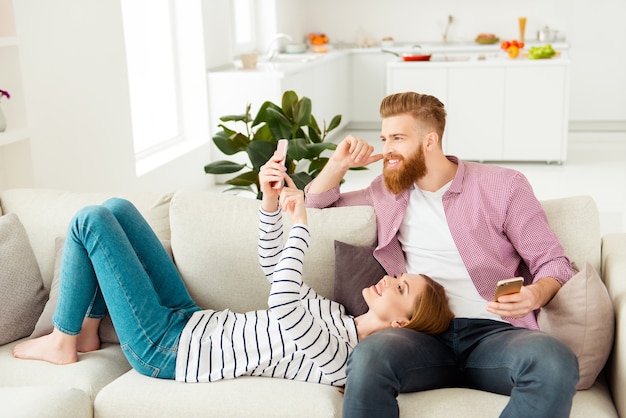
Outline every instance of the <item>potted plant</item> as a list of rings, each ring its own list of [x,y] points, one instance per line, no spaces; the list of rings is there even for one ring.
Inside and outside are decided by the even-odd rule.
[[[311,100],[306,97],[299,98],[295,91],[287,91],[283,94],[281,106],[269,101],[264,102],[253,119],[250,114],[250,103],[246,107],[245,113],[241,115],[229,115],[219,118],[224,123],[219,125],[220,130],[211,138],[219,150],[228,156],[243,152],[247,153],[250,164],[221,160],[205,165],[204,172],[210,174],[229,174],[247,170],[225,182],[232,186],[226,190],[245,190],[256,194],[257,200],[262,197],[258,177],[260,168],[273,155],[279,139],[289,139],[286,163],[287,173],[294,181],[298,188],[302,188],[318,175],[329,159],[321,156],[323,151],[336,149],[336,144],[324,141],[329,133],[341,124],[341,115],[334,116],[327,127],[325,122],[321,130],[312,112]],[[226,126],[226,122],[243,126],[241,130],[236,130]]]

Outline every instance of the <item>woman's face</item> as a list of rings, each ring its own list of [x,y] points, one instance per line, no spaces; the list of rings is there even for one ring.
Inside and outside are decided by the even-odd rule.
[[[362,294],[370,310],[376,314],[383,322],[392,322],[398,320],[403,320],[408,322],[411,318],[414,312],[416,302],[423,292],[426,286],[426,279],[420,275],[405,273],[395,277],[386,275],[376,284],[367,288],[363,289]]]

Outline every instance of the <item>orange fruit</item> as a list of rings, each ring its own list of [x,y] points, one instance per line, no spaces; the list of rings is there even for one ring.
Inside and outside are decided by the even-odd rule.
[[[516,58],[519,54],[519,47],[515,45],[512,45],[507,48],[507,53],[510,58]]]

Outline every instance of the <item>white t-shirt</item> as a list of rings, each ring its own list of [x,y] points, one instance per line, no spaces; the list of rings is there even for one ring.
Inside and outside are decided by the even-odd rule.
[[[456,317],[502,320],[499,316],[492,314],[486,310],[486,301],[482,298],[476,289],[462,260],[449,229],[443,206],[442,197],[452,183],[450,182],[435,192],[424,191],[414,186],[411,191],[409,204],[399,232],[399,239],[406,257],[407,272],[417,274],[426,274],[445,288],[449,300],[450,306]]]

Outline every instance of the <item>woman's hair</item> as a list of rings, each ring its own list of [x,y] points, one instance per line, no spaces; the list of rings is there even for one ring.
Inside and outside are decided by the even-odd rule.
[[[447,330],[454,316],[448,304],[448,299],[443,287],[428,276],[420,274],[426,281],[426,286],[422,295],[418,298],[414,307],[414,313],[408,324],[403,327],[430,334],[437,334]]]
[[[424,125],[429,129],[434,131],[439,135],[440,143],[445,129],[446,121],[446,111],[441,101],[434,96],[412,92],[405,92],[388,95],[382,100],[380,108],[380,114],[382,118],[397,116],[403,114],[409,114],[417,121]]]

